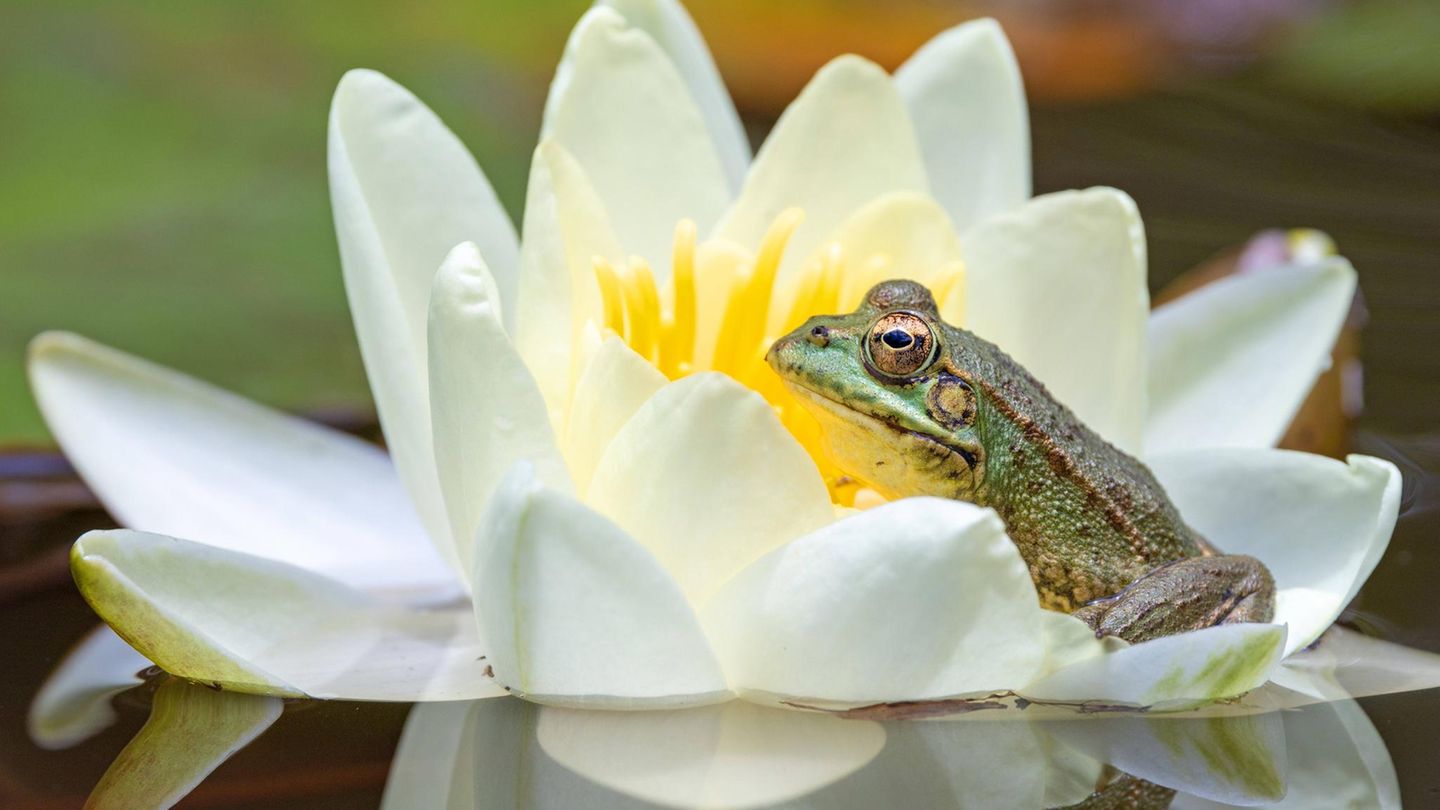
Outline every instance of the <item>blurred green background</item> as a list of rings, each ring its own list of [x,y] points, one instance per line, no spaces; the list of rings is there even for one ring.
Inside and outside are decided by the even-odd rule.
[[[549,76],[584,0],[452,0],[425,3],[247,0],[192,2],[6,0],[0,7],[0,447],[48,442],[23,380],[24,346],[40,330],[69,328],[282,407],[364,420],[369,399],[346,311],[326,192],[324,149],[328,98],[344,69],[365,65],[388,73],[423,97],[475,152],[512,214],[520,210],[527,165]],[[985,13],[1000,17],[1016,44],[1033,103],[1037,192],[1105,182],[1135,195],[1149,227],[1155,283],[1267,226],[1314,225],[1330,230],[1359,267],[1374,315],[1366,359],[1372,383],[1399,393],[1372,401],[1372,413],[1393,429],[1416,430],[1435,424],[1423,405],[1440,401],[1440,292],[1440,5],[1422,0],[1345,3],[1294,0],[1053,3],[815,0],[779,4],[746,0],[696,0],[690,4],[757,138],[817,65],[843,51],[858,51],[892,67],[940,28]],[[1397,356],[1390,348],[1418,341],[1431,349]]]

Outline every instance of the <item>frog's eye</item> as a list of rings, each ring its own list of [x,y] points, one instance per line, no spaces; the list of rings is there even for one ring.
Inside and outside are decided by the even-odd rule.
[[[925,319],[913,313],[901,311],[889,313],[879,318],[872,326],[865,346],[866,358],[873,371],[887,377],[906,377],[916,374],[928,365],[934,359],[936,344],[932,329]]]

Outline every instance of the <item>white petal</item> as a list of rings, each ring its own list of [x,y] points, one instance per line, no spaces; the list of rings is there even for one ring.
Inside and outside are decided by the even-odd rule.
[[[1361,706],[1353,701],[1343,700],[1270,715],[1283,721],[1287,764],[1284,775],[1287,789],[1283,799],[1263,804],[1268,808],[1307,810],[1311,808],[1401,808],[1400,793],[1394,765],[1383,740]],[[1174,810],[1219,810],[1237,805],[1180,793],[1171,805]],[[1239,774],[1247,763],[1242,761],[1230,766]]]
[[[429,544],[391,464],[381,450],[356,438],[271,410],[188,377],[72,335],[51,332],[32,343],[30,365],[31,383],[50,427],[74,465],[110,511],[125,526],[164,534],[203,537],[206,543],[296,565],[368,590],[411,590],[437,599],[455,595],[455,580]]]
[[[281,715],[284,703],[277,698],[218,691],[171,679],[160,686],[154,696],[149,720],[116,758],[88,797],[85,806],[97,810],[126,810],[143,807],[169,808],[178,803],[224,762],[267,730]]]
[[[1401,476],[1391,463],[1366,456],[1351,455],[1345,463],[1312,454],[1275,450],[1232,448],[1168,453],[1150,458],[1150,465],[1187,522],[1224,552],[1251,555],[1263,561],[1277,580],[1276,622],[1290,625],[1286,654],[1308,646],[1332,623],[1373,570],[1387,546],[1398,514]]]
[[[856,775],[809,798],[804,806],[818,808],[845,807],[949,807],[991,809],[1053,807],[1083,800],[1094,790],[1103,763],[1075,754],[1048,739],[1042,724],[1019,719],[954,719],[950,721],[888,723],[885,751]]]
[[[1180,710],[1221,698],[1240,695],[1263,684],[1281,657],[1285,634],[1284,626],[1265,624],[1227,624],[1155,639],[1105,655],[1087,658],[1016,691],[1028,699],[1044,701],[1083,702],[1150,707],[1161,710]]]
[[[1144,410],[1146,321],[1149,317],[1144,229],[1133,201],[1122,192],[1105,187],[1039,196],[1017,210],[986,220],[962,236],[966,266],[966,328],[999,346],[1047,386],[1050,392],[1093,430],[1131,454],[1139,451]]]
[[[578,490],[585,493],[604,452],[619,431],[649,398],[669,382],[649,361],[638,355],[618,337],[611,335],[598,348],[587,364],[577,383],[569,414],[566,432],[565,455]]]
[[[532,473],[521,463],[496,492],[477,540],[475,584],[477,617],[490,644],[496,679],[515,693],[540,702],[562,705],[616,707],[701,705],[732,697],[698,622],[680,590],[652,555],[616,526],[571,497],[536,484]]]
[[[751,562],[788,541],[833,521],[833,511],[827,490],[810,457],[788,433],[763,398],[723,375],[707,373],[693,375],[664,387],[638,410],[612,441],[598,465],[588,495],[588,502],[631,534],[671,573],[693,605],[702,606],[724,582]]]
[[[801,262],[851,214],[878,196],[893,191],[928,191],[923,162],[904,104],[886,72],[876,65],[856,56],[842,56],[823,67],[781,117],[761,149],[738,199],[714,234],[743,246],[756,246],[777,216],[788,207],[801,207],[806,217],[791,239],[778,282],[782,289]]]
[[[826,715],[765,708],[738,700],[721,705],[665,712],[609,712],[546,708],[539,712],[535,736],[545,753],[567,768],[623,794],[670,807],[758,807],[798,799],[857,770],[875,757],[886,744],[886,730],[878,723],[844,720]]]
[[[900,278],[913,280],[934,287],[942,270],[953,270],[961,258],[960,242],[948,216],[935,200],[926,195],[912,192],[897,192],[882,196],[866,205],[845,221],[819,249],[823,253],[831,243],[840,245],[844,264],[838,311],[853,311],[872,286],[886,280]],[[947,322],[959,325],[964,312],[944,312]],[[883,256],[884,262],[874,261]]]
[[[441,549],[448,548],[444,507],[434,474],[426,383],[426,314],[434,271],[451,247],[465,241],[477,242],[494,272],[503,298],[512,302],[517,291],[518,249],[513,228],[485,178],[466,149],[438,118],[410,93],[374,71],[350,71],[340,83],[332,103],[329,124],[329,173],[332,202],[346,289],[362,355],[389,448],[426,527]]]
[[[556,141],[576,157],[595,187],[626,250],[648,258],[663,280],[667,275],[674,229],[680,218],[691,218],[706,232],[718,220],[730,198],[730,189],[705,120],[670,57],[644,29],[629,26],[625,18],[608,7],[594,6],[584,15],[572,33],[546,105],[542,138]]]
[[[1219,446],[1272,447],[1282,435],[1318,376],[1329,366],[1331,347],[1349,311],[1357,279],[1348,261],[1337,257],[1317,266],[1282,267],[1226,277],[1156,310],[1149,323],[1149,410],[1145,426],[1146,453]]]
[[[602,0],[603,4],[619,11],[627,23],[648,33],[664,50],[685,82],[705,121],[732,191],[738,191],[751,161],[749,141],[733,102],[725,87],[709,50],[694,22],[681,4],[675,0]]]
[[[33,700],[27,716],[27,729],[33,742],[47,750],[61,750],[88,739],[114,722],[116,715],[110,703],[112,697],[142,683],[141,674],[152,664],[103,624],[90,633],[69,652],[47,679]]]
[[[96,613],[142,654],[173,675],[231,690],[250,693],[364,700],[449,700],[489,696],[500,691],[483,673],[484,665],[468,607],[442,610],[420,610],[387,603],[316,574],[278,562],[161,535],[122,530],[88,532],[72,547],[71,568],[79,589]]]
[[[475,801],[463,802],[464,795],[457,788],[474,786],[477,781],[473,759],[467,762],[464,758],[469,754],[475,716],[506,703],[508,699],[469,702],[421,703],[411,707],[390,764],[380,805],[383,810],[441,810],[449,808],[479,808]],[[517,746],[519,741],[510,736],[507,747]],[[451,795],[456,795],[457,802],[450,804]]]
[[[473,244],[461,244],[449,255],[436,276],[430,311],[430,396],[437,470],[448,511],[456,553],[467,575],[474,565],[469,556],[486,502],[514,461],[530,460],[542,479],[551,486],[569,489],[569,478],[547,415],[546,404],[534,380],[505,333],[491,276]]]
[[[1156,716],[1122,715],[1044,723],[1044,728],[1066,744],[1086,752],[1126,774],[1197,796],[1241,806],[1270,805],[1286,796],[1287,741],[1281,712],[1226,717]]]
[[[592,262],[596,256],[618,263],[625,258],[600,200],[575,158],[553,141],[543,141],[536,149],[531,166],[524,219],[517,346],[545,396],[554,426],[563,426],[578,359],[575,355],[576,336],[588,319],[600,317],[600,296]]]
[[[925,699],[1012,688],[1033,679],[1044,665],[1045,647],[1041,611],[1027,569],[995,513],[956,501],[918,498],[893,502],[842,520],[767,555],[737,575],[711,602],[701,616],[735,688],[789,697],[860,703]]]
[[[895,74],[895,83],[906,103],[922,149],[932,190],[961,230],[986,218],[1016,207],[1029,198],[1031,180],[1029,128],[1025,94],[1016,58],[999,24],[991,18],[966,22],[940,34],[921,47]]]
[[[1272,678],[1274,682],[1323,700],[1345,697],[1361,697],[1440,688],[1440,655],[1367,636],[1336,625],[1331,628],[1314,644],[1288,657]]]

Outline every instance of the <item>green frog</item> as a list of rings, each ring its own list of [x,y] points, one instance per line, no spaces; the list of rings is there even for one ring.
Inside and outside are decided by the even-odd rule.
[[[765,359],[821,423],[829,455],[844,472],[890,498],[925,495],[963,500],[997,510],[1026,564],[1044,607],[1081,617],[1100,636],[1114,636],[1133,642],[1224,623],[1269,621],[1273,615],[1274,583],[1269,570],[1254,557],[1222,554],[1185,522],[1147,466],[1095,434],[1028,372],[996,346],[967,331],[944,324],[927,287],[899,279],[874,286],[858,310],[848,315],[814,317],[772,346]]]

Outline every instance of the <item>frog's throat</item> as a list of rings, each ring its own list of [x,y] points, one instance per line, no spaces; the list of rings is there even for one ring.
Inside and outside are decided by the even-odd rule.
[[[943,452],[955,464],[973,472],[977,470],[979,460],[974,452],[949,440],[898,425],[894,421],[855,408],[793,379],[784,379],[785,385],[808,410],[849,424],[859,429],[873,433],[888,432],[904,440],[918,443],[934,452]],[[856,475],[860,471],[850,471]]]

